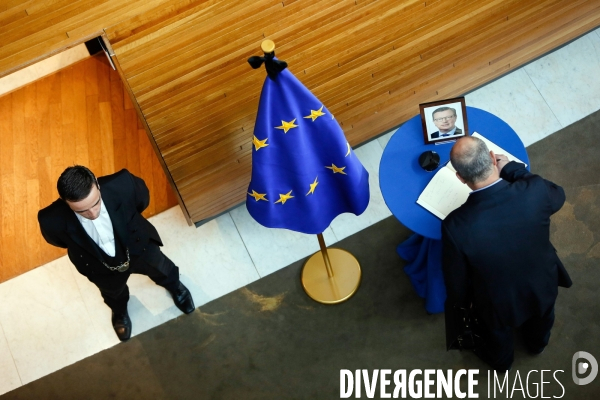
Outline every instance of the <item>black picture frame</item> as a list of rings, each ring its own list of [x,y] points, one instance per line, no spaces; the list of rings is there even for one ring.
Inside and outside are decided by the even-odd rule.
[[[449,141],[454,141],[461,137],[469,135],[465,98],[463,97],[455,98],[420,104],[419,106],[423,130],[423,135],[425,144],[445,143]],[[433,114],[437,114],[439,121],[434,118]],[[445,114],[451,114],[454,109],[454,117]],[[445,134],[450,134],[450,136],[441,136]]]

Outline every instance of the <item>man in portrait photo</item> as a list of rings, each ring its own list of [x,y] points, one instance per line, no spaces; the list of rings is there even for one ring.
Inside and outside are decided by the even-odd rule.
[[[437,139],[445,137],[449,137],[457,135],[459,136],[463,134],[463,130],[455,126],[456,121],[457,117],[456,110],[450,107],[440,107],[433,111],[432,115],[433,121],[435,125],[438,129],[438,131],[431,133],[430,138],[433,139]]]

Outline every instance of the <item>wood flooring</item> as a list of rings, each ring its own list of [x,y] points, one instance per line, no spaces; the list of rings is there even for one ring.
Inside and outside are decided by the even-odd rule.
[[[37,212],[58,198],[56,180],[67,166],[78,164],[87,166],[99,177],[125,168],[144,179],[151,192],[150,205],[143,215],[149,217],[176,205],[177,201],[154,152],[148,137],[117,72],[112,70],[103,54],[82,61],[0,98],[0,283],[66,254],[65,250],[54,247],[46,243],[40,233],[37,221]]]

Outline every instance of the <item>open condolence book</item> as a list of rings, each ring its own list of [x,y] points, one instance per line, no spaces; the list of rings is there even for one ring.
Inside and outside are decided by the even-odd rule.
[[[449,161],[447,164],[436,173],[418,198],[416,202],[442,220],[451,212],[465,203],[471,190],[457,178],[456,172]],[[477,137],[485,142],[488,148],[496,154],[501,154],[506,155],[509,161],[514,161],[525,164],[525,163],[504,150],[487,139],[475,131],[472,136]]]

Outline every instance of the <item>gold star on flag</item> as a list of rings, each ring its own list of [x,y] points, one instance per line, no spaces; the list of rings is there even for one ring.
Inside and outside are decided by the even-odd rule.
[[[337,173],[346,174],[343,170],[347,167],[341,167],[341,168],[336,166],[332,163],[331,167],[328,166],[324,167],[330,169],[335,173],[333,174]]]
[[[323,106],[323,104],[319,110],[311,110],[311,114],[308,116],[303,117],[306,118],[311,118],[313,122],[314,121],[318,118],[318,117],[326,115],[326,114],[322,112]]]
[[[308,193],[306,195],[308,196],[310,194],[314,194],[314,191],[317,185],[318,185],[317,178],[318,178],[317,176],[312,184],[310,184],[310,189]]]
[[[256,152],[258,149],[268,146],[268,144],[266,144],[266,140],[267,142],[268,138],[263,139],[265,140],[259,140],[255,135],[252,143],[254,144]]]
[[[286,194],[280,194],[279,193],[280,199],[275,202],[275,204],[280,203],[285,204],[286,201],[294,197],[295,196],[291,196],[292,190],[291,190]]]
[[[274,128],[279,129],[285,130],[284,131],[284,133],[286,133],[291,129],[297,127],[295,124],[296,119],[291,120],[293,121],[287,122],[282,120],[282,125]]]
[[[252,190],[252,193],[248,193],[248,195],[252,196],[256,201],[262,200],[267,201],[269,201],[265,198],[266,194],[267,193],[263,194],[258,193],[254,190]]]

